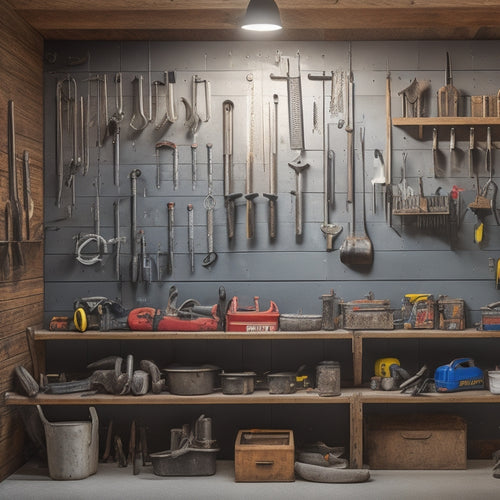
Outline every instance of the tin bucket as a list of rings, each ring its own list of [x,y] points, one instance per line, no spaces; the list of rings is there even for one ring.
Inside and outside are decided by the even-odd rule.
[[[45,431],[49,474],[52,479],[59,480],[68,480],[83,479],[97,472],[98,460],[98,417],[94,407],[89,407],[91,421],[74,421],[51,423],[46,419],[40,405],[36,405]]]

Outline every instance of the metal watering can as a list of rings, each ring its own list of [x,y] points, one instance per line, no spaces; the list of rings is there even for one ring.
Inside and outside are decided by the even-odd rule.
[[[49,474],[52,479],[61,480],[68,480],[83,479],[97,472],[99,447],[98,442],[98,416],[94,407],[89,407],[91,421],[72,421],[52,423],[46,419],[40,406],[36,406],[44,427],[46,440]]]

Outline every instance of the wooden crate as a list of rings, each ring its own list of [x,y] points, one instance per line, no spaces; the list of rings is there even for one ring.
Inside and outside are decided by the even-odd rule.
[[[294,439],[292,430],[251,429],[253,430],[240,430],[237,435],[235,446],[235,481],[240,482],[290,482],[295,480],[294,467]]]
[[[461,417],[449,415],[410,415],[394,416],[379,415],[368,417],[365,422],[365,434],[366,454],[365,459],[371,469],[413,469],[417,470],[436,469],[466,469],[467,450],[466,423]]]

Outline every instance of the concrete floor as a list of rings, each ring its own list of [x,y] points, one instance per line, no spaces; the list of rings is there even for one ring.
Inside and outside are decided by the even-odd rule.
[[[371,481],[355,484],[329,484],[308,482],[299,479],[292,483],[235,483],[234,478],[234,465],[232,461],[218,461],[216,475],[203,477],[161,477],[153,475],[151,467],[142,467],[139,475],[133,476],[131,467],[119,468],[114,464],[100,464],[97,474],[83,480],[73,481],[54,481],[49,478],[47,469],[34,462],[27,464],[0,484],[0,499],[25,500],[86,500],[94,498],[101,500],[155,499],[210,500],[256,500],[304,499],[308,500],[334,498],[345,499],[416,500],[451,500],[474,499],[487,500],[500,498],[500,479],[492,478],[492,461],[469,461],[467,471],[371,471]]]

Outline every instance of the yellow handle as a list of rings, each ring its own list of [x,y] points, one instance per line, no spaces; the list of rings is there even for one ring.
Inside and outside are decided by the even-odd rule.
[[[482,242],[484,234],[484,224],[481,222],[475,229],[474,238],[475,242],[479,244],[480,243]]]
[[[496,268],[495,279],[496,289],[500,289],[500,259],[497,259]]]
[[[83,308],[79,308],[75,310],[74,314],[74,318],[73,318],[75,326],[76,329],[81,332],[85,332],[87,329],[88,324],[85,310]]]

